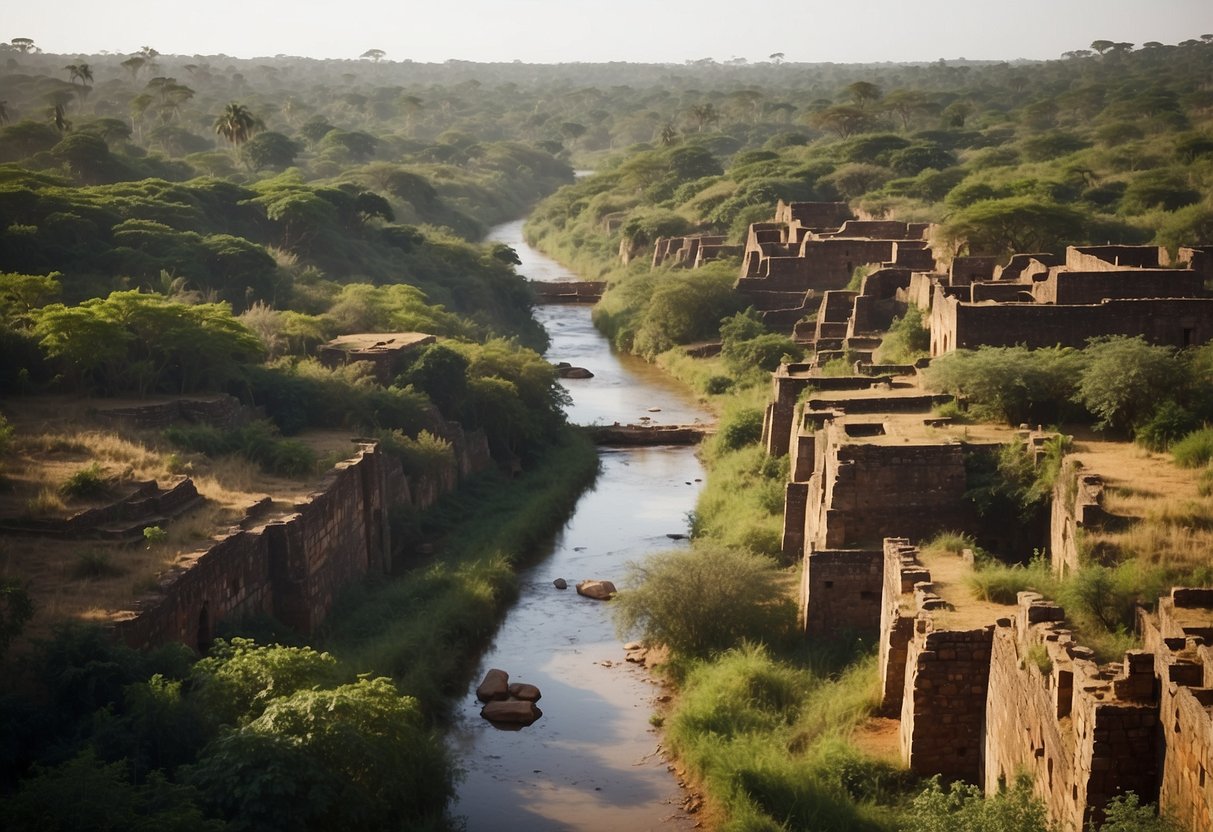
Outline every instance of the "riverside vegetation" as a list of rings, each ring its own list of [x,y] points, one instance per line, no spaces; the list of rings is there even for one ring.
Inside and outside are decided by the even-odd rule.
[[[380,438],[420,469],[449,452],[431,434],[433,412],[487,429],[495,458],[524,462],[523,487],[471,493],[498,507],[453,530],[459,494],[425,517],[395,517],[400,535],[447,534],[439,560],[385,586],[355,590],[321,643],[299,646],[265,622],[258,644],[232,637],[201,662],[181,649],[138,655],[85,630],[67,629],[27,656],[22,688],[5,694],[5,817],[65,829],[85,815],[103,827],[226,828],[439,827],[450,786],[451,764],[434,738],[445,700],[467,670],[457,655],[480,644],[511,594],[511,568],[593,473],[593,453],[562,431],[555,377],[533,351],[545,345],[508,249],[475,245],[482,231],[572,179],[571,159],[598,172],[560,190],[534,212],[528,236],[584,275],[611,283],[595,319],[617,345],[650,358],[713,398],[722,415],[719,433],[704,450],[712,474],[692,523],[706,583],[736,590],[793,583],[777,555],[784,466],[758,449],[766,371],[797,346],[762,332],[729,290],[737,263],[714,263],[694,274],[646,266],[644,253],[656,236],[708,230],[737,237],[778,200],[844,199],[869,212],[941,222],[945,242],[991,253],[1085,241],[1213,243],[1208,37],[1175,45],[1099,43],[1043,64],[946,63],[872,66],[722,65],[708,60],[683,67],[478,65],[168,57],[147,46],[135,55],[61,56],[5,44],[0,120],[0,392],[30,397],[49,391],[113,395],[225,389],[265,408],[269,421],[236,434],[178,430],[137,451],[160,471],[228,452],[292,476],[320,463],[293,441],[309,429],[337,427]],[[663,629],[674,607],[641,592],[619,598],[625,622],[680,645],[669,668],[683,692],[666,725],[671,743],[712,795],[726,829],[1044,829],[1023,789],[983,802],[970,790],[912,783],[896,765],[866,756],[851,739],[876,702],[870,650],[847,643],[811,650],[792,637],[789,607],[766,592],[736,625],[747,644],[700,641],[715,628]],[[1131,413],[1069,389],[1024,407],[1084,408],[1109,428],[1173,446],[1178,458],[1202,465],[1213,445],[1204,433],[1174,441],[1205,418],[1199,375],[1157,412]],[[386,387],[353,370],[328,371],[308,356],[316,344],[340,333],[418,329],[447,337]],[[8,645],[32,611],[17,582],[0,583],[0,645]],[[1,458],[58,441],[0,425]],[[1128,800],[1114,807],[1105,830],[1160,828]],[[689,359],[674,345],[723,338],[719,359]],[[910,320],[887,351],[906,357],[921,348]],[[286,783],[307,783],[313,799],[289,802]],[[998,401],[967,390],[972,407],[998,408]],[[674,555],[647,567],[654,575],[679,566]],[[64,499],[57,482],[45,484],[45,505]],[[425,616],[396,615],[426,598]]]
[[[616,600],[620,629],[670,646],[668,672],[681,694],[660,720],[670,745],[712,800],[722,829],[1036,830],[1049,827],[1042,807],[1023,784],[985,801],[977,789],[914,781],[896,763],[864,753],[862,737],[879,697],[870,644],[806,645],[792,635],[794,579],[777,559],[786,461],[768,459],[759,444],[768,370],[801,354],[790,340],[766,333],[730,290],[739,265],[728,257],[695,270],[649,264],[648,253],[658,237],[717,233],[739,244],[750,223],[769,219],[775,200],[845,200],[871,214],[939,223],[939,244],[958,253],[1002,255],[1092,241],[1175,245],[1213,243],[1209,191],[1213,145],[1208,98],[1180,59],[1208,67],[1213,51],[1195,39],[1180,47],[1105,45],[1038,66],[954,67],[872,70],[861,80],[838,84],[803,116],[803,124],[757,144],[754,131],[723,122],[715,133],[664,133],[657,141],[596,162],[597,171],[542,202],[526,226],[529,241],[609,286],[594,320],[618,347],[649,358],[698,389],[721,412],[718,434],[703,448],[709,479],[692,521],[694,548],[646,563]],[[1079,425],[1138,441],[1146,451],[1173,448],[1177,464],[1205,466],[1210,458],[1207,348],[1178,352],[1119,337],[1094,341],[1084,350],[984,350],[957,353],[932,365],[927,384],[962,396],[967,409],[949,408],[956,419]],[[1085,640],[1109,658],[1131,645],[1131,611],[1177,581],[1208,586],[1213,577],[1189,534],[1207,527],[1213,508],[1201,502],[1143,518],[1130,533],[1089,546],[1088,565],[1062,582],[1040,563],[1007,564],[959,534],[921,543],[927,549],[977,548],[980,565],[971,589],[977,596],[1005,598],[1030,587],[1065,602]],[[971,500],[986,516],[1021,517],[1039,511],[1060,469],[1060,443],[1037,470],[1010,448],[973,471]],[[911,361],[927,353],[921,319],[912,311],[894,325],[879,353],[883,361]],[[1109,806],[1104,830],[1168,829],[1169,824],[1130,796]],[[723,346],[717,358],[690,358],[680,346],[714,340]],[[1186,532],[1170,549],[1153,545],[1177,525]],[[727,618],[733,638],[719,638],[715,625]]]

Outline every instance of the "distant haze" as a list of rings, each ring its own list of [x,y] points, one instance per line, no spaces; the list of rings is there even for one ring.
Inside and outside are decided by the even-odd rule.
[[[0,16],[0,41],[30,36],[43,51],[58,53],[134,52],[146,44],[165,54],[222,54],[243,58],[281,54],[319,58],[355,58],[372,47],[386,51],[386,60],[440,62],[450,59],[493,62],[517,60],[530,63],[621,61],[675,63],[698,59],[767,61],[772,53],[783,52],[787,61],[844,63],[894,61],[1051,59],[1068,50],[1085,49],[1094,39],[1172,44],[1213,31],[1212,0],[1019,0],[1003,4],[980,0],[871,0],[857,3],[840,0],[696,0],[423,0],[296,0],[290,3],[264,0],[209,0],[189,4],[159,0],[56,0],[12,0]]]

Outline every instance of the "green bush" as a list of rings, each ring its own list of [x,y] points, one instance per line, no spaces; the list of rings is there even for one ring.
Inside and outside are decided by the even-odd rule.
[[[924,323],[922,311],[916,306],[909,306],[903,316],[894,320],[880,346],[880,360],[886,363],[909,364],[928,355],[930,350],[930,330]]]
[[[109,492],[110,488],[104,475],[104,471],[99,463],[95,462],[88,466],[78,470],[69,476],[61,485],[59,490],[63,496],[71,498],[97,498],[106,496]]]
[[[1049,823],[1044,805],[1033,794],[1030,781],[1022,780],[1008,790],[986,797],[979,787],[954,781],[946,792],[937,776],[929,781],[925,789],[914,798],[902,829],[906,832],[1051,832],[1055,827]]]
[[[1133,431],[1135,441],[1152,451],[1166,451],[1178,440],[1189,434],[1199,427],[1199,419],[1191,411],[1169,399],[1159,404],[1151,417]]]
[[[739,408],[726,415],[719,426],[717,442],[720,449],[728,451],[737,450],[747,445],[755,443],[761,439],[763,426],[763,413],[755,408]]]
[[[1128,792],[1110,799],[1105,808],[1105,819],[1098,832],[1179,832],[1183,828],[1179,823],[1158,815],[1153,804],[1142,805],[1138,796],[1133,792]],[[1090,830],[1095,831],[1094,822]]]
[[[1205,427],[1188,434],[1172,445],[1171,452],[1175,463],[1181,467],[1188,468],[1195,468],[1207,465],[1213,457],[1213,427]]]
[[[678,655],[701,656],[728,649],[746,640],[759,642],[782,637],[795,620],[791,601],[770,590],[780,577],[779,566],[770,558],[716,545],[700,545],[693,548],[672,551],[652,557],[645,564],[630,564],[625,588],[614,601],[617,626],[621,633],[639,632],[646,640],[666,645]]]
[[[383,449],[399,458],[406,475],[438,475],[446,471],[454,470],[455,462],[455,455],[450,442],[425,430],[421,430],[415,439],[398,431],[382,431],[375,436]]]
[[[239,454],[268,472],[287,477],[302,477],[314,472],[318,464],[317,454],[308,446],[297,440],[282,438],[274,424],[268,421],[257,421],[236,429],[223,430],[207,425],[180,426],[166,429],[164,435],[168,441],[186,450],[212,457],[230,454]]]

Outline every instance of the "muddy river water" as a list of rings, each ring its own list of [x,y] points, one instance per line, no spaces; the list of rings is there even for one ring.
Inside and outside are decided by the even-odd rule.
[[[624,662],[622,643],[615,632],[608,604],[577,596],[573,584],[593,577],[622,582],[627,564],[680,544],[668,536],[685,534],[704,473],[691,447],[602,449],[601,473],[593,489],[585,494],[547,556],[520,575],[521,597],[505,620],[462,701],[450,742],[464,772],[453,811],[470,830],[681,830],[695,823],[679,809],[684,796],[660,753],[660,737],[649,721],[659,689],[638,666]],[[592,327],[588,305],[548,305],[536,311],[552,339],[546,358],[588,368],[595,378],[564,381],[573,399],[568,418],[578,424],[651,421],[664,424],[687,423],[708,418],[694,400],[644,362],[612,352],[606,340]],[[481,719],[473,690],[487,668],[507,670],[510,680],[534,684],[542,691],[542,719],[521,730],[502,730]],[[493,228],[489,240],[514,246],[522,261],[519,272],[537,280],[577,280],[576,276],[525,244],[519,221]],[[561,591],[552,586],[555,578],[566,578],[570,588]]]

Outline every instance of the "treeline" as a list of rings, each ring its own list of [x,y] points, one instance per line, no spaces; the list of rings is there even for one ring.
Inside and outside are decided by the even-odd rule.
[[[652,355],[651,340],[638,336],[657,289],[674,279],[671,269],[648,267],[655,238],[692,233],[720,234],[739,245],[750,223],[771,219],[775,201],[845,201],[870,215],[939,223],[939,249],[956,253],[1007,255],[1016,251],[1058,251],[1067,244],[1111,242],[1176,246],[1213,243],[1213,100],[1204,81],[1213,65],[1213,43],[1195,39],[1178,47],[1108,48],[1103,55],[1080,49],[1064,60],[1018,65],[867,68],[862,79],[837,84],[810,103],[798,98],[797,119],[762,138],[717,110],[717,120],[689,133],[674,129],[596,163],[596,173],[562,189],[537,207],[527,227],[530,241],[574,266],[589,279],[605,277],[612,285],[600,312],[619,346]],[[719,322],[721,309],[713,307],[695,326],[670,327],[695,341]],[[787,93],[810,71],[788,68]],[[620,308],[634,310],[635,326],[617,325]],[[754,102],[768,101],[774,90],[752,90]],[[713,286],[714,272],[703,272],[704,286]]]

